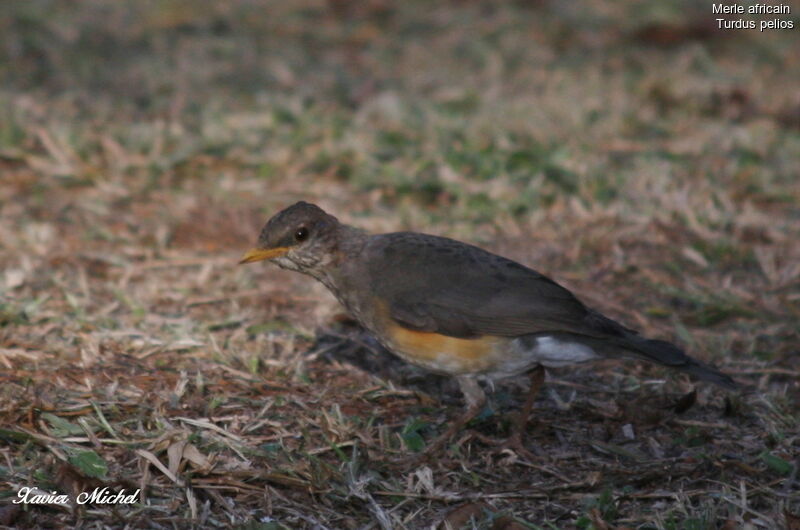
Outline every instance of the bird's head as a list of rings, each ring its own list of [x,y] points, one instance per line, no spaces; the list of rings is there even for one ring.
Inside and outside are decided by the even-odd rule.
[[[243,264],[266,260],[271,260],[281,267],[314,275],[315,271],[327,265],[334,256],[338,240],[337,236],[340,224],[336,218],[328,214],[316,205],[301,201],[283,210],[272,217],[262,229],[255,247],[246,252],[239,263]]]

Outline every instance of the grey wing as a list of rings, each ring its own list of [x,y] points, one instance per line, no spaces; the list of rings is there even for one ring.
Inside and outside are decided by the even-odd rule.
[[[392,282],[375,282],[373,287],[389,304],[391,318],[409,329],[435,332],[457,337],[490,335],[510,337],[543,332],[564,332],[600,336],[617,333],[623,327],[586,308],[571,292],[539,273],[510,260],[453,240],[410,233],[386,234],[394,237],[382,243],[383,251],[378,253],[388,259],[374,261],[384,278],[390,275]]]

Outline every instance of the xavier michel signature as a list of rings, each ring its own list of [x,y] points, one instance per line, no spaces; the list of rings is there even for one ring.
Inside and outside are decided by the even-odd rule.
[[[102,488],[96,488],[90,492],[82,492],[78,494],[75,500],[78,504],[132,504],[136,503],[140,493],[140,488],[127,495],[125,488],[115,493],[111,492],[106,486]],[[30,487],[22,487],[17,493],[17,499],[11,501],[15,504],[47,504],[62,505],[69,504],[70,500],[68,495],[64,494],[59,494],[55,491],[49,492]]]

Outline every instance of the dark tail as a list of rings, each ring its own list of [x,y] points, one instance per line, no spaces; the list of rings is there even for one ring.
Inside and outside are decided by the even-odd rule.
[[[714,368],[691,357],[678,347],[666,341],[650,339],[643,337],[636,332],[597,312],[590,309],[587,313],[586,324],[593,332],[605,335],[603,339],[596,340],[594,346],[607,354],[613,355],[613,350],[621,349],[636,357],[684,371],[702,380],[708,381],[730,389],[737,389],[737,384],[728,376],[718,371]]]
[[[666,341],[649,339],[637,335],[629,334],[618,342],[619,346],[646,360],[681,370],[703,380],[711,382],[730,389],[736,389],[737,385],[732,378],[718,371],[712,367],[689,356],[682,350],[676,346]]]

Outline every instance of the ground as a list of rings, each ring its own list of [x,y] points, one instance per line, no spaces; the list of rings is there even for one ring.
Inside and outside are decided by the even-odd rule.
[[[794,30],[718,30],[708,2],[410,1],[81,1],[29,1],[0,5],[0,485],[0,524],[28,528],[407,528],[634,528],[669,529],[800,528],[800,242],[800,57],[798,3],[792,3]],[[742,390],[729,392],[644,363],[609,361],[550,372],[524,437],[533,460],[500,450],[475,436],[502,439],[524,394],[525,378],[497,384],[489,407],[438,457],[419,465],[412,459],[463,407],[452,381],[416,370],[388,355],[342,313],[332,296],[309,278],[265,265],[236,266],[269,215],[299,199],[318,203],[344,221],[376,232],[411,229],[462,239],[530,265],[574,290],[584,302],[651,336],[675,341],[736,378]],[[101,488],[142,492],[136,504],[19,505],[11,502],[23,486],[70,495]]]

